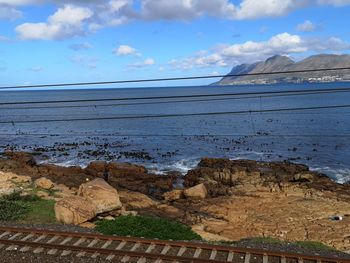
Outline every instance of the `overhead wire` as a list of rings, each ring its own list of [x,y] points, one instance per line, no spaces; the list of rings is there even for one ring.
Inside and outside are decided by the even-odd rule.
[[[20,107],[0,107],[0,110],[18,110],[39,109],[50,109],[73,108],[89,108],[112,107],[126,106],[143,105],[154,105],[161,104],[184,103],[202,102],[219,101],[235,100],[254,99],[260,99],[267,98],[282,97],[299,96],[314,95],[334,93],[343,93],[350,92],[350,88],[349,90],[331,91],[303,92],[304,93],[268,95],[260,96],[253,96],[222,98],[201,99],[179,100],[166,101],[144,102],[127,103],[109,104],[100,104],[78,105],[71,105],[49,106],[42,106]]]
[[[93,102],[117,101],[140,100],[146,100],[169,99],[173,99],[196,98],[217,97],[238,96],[242,96],[259,95],[257,96],[266,95],[289,94],[297,94],[317,92],[326,92],[330,93],[344,91],[350,91],[350,86],[345,88],[318,89],[296,90],[269,91],[257,92],[219,93],[213,94],[203,94],[183,95],[161,96],[136,97],[109,98],[91,99],[86,99],[64,100],[57,100],[35,101],[23,101],[1,102],[0,106],[15,105],[40,104],[70,103]]]
[[[181,137],[185,138],[190,137],[307,137],[336,137],[345,138],[350,137],[350,134],[318,134],[320,135],[314,134],[269,134],[265,133],[259,134],[101,134],[95,133],[91,134],[91,133],[84,134],[78,133],[80,134],[70,133],[29,133],[22,132],[18,133],[0,133],[0,136],[48,136],[55,137],[60,136],[75,137],[73,136],[80,137]]]
[[[350,108],[350,104],[345,105],[340,105],[318,106],[311,107],[289,108],[266,109],[262,110],[249,110],[235,111],[213,112],[198,113],[176,114],[165,114],[143,115],[117,116],[100,117],[88,118],[82,118],[60,119],[48,119],[28,120],[24,120],[0,121],[0,124],[16,124],[35,123],[58,122],[65,122],[88,121],[111,120],[126,120],[145,119],[166,118],[183,117],[208,116],[231,115],[243,114],[262,113],[274,112],[291,111],[319,110],[324,109],[331,109]]]
[[[267,75],[282,74],[304,73],[311,72],[323,72],[343,70],[350,70],[350,67],[340,67],[336,68],[328,68],[316,69],[294,70],[286,71],[264,72],[251,73],[233,74],[224,74],[199,76],[181,77],[158,78],[148,79],[123,80],[110,81],[88,82],[63,83],[49,84],[24,85],[6,86],[0,86],[0,90],[20,89],[35,88],[61,87],[83,86],[104,85],[116,84],[139,83],[155,82],[172,81],[186,80],[207,79],[217,78],[232,77],[255,76]]]

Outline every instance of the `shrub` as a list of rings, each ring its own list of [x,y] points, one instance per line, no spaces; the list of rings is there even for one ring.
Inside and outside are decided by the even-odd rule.
[[[201,237],[192,231],[190,227],[184,225],[170,220],[152,217],[130,216],[121,216],[111,221],[101,221],[97,222],[96,230],[104,234],[109,235],[130,236],[137,237],[152,238],[156,238],[164,240],[201,240]]]
[[[3,221],[18,220],[23,218],[30,210],[30,205],[22,201],[15,201],[3,199],[0,199],[0,220]]]

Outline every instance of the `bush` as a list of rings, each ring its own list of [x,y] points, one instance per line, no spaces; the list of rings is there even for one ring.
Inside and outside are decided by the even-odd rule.
[[[3,199],[0,199],[0,221],[9,221],[22,219],[30,210],[30,205],[22,201],[15,201]]]
[[[190,227],[184,225],[177,222],[159,218],[152,217],[130,216],[121,216],[111,221],[101,221],[97,222],[96,230],[106,235],[111,235],[128,236],[150,238],[156,238],[164,240],[201,240],[201,237],[192,231]]]
[[[40,201],[41,199],[41,198],[33,194],[27,195],[21,195],[21,192],[15,192],[9,195],[3,196],[1,199],[9,201],[16,201],[31,202]]]

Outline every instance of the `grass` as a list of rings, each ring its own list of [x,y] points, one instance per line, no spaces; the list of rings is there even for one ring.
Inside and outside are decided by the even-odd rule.
[[[274,244],[278,244],[284,242],[275,238],[269,237],[255,237],[250,239],[252,240],[250,241],[257,243],[261,243]]]
[[[170,220],[159,218],[152,217],[134,216],[121,216],[111,221],[101,221],[97,222],[96,230],[104,234],[108,235],[131,236],[136,237],[153,238],[157,238],[163,240],[201,240],[200,236],[192,231],[190,227],[184,225]]]
[[[23,196],[18,192],[14,193],[0,198],[0,221],[17,221],[23,223],[54,223],[56,222],[54,210],[54,206],[55,202],[51,200],[44,200],[37,196],[32,194]]]
[[[320,242],[312,241],[298,241],[294,243],[302,247],[309,249],[322,250],[335,251],[335,249],[324,244]]]

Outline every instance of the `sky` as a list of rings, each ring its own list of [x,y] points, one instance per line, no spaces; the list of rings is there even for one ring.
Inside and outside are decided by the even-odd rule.
[[[49,83],[99,81],[227,74],[235,65],[263,60],[273,55],[286,55],[298,61],[308,56],[321,53],[340,54],[348,54],[350,50],[350,0],[113,0],[0,0],[0,86],[13,85],[27,85]],[[190,85],[202,84],[197,82],[185,83]]]

